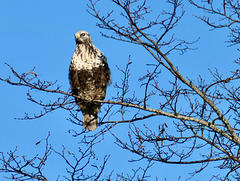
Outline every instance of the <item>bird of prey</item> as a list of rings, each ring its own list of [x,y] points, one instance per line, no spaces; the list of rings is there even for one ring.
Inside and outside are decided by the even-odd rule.
[[[94,100],[104,100],[106,93],[107,86],[110,82],[110,70],[106,58],[102,52],[94,46],[91,37],[89,33],[85,31],[78,31],[75,35],[76,47],[72,57],[70,66],[69,75],[70,82],[73,96],[75,96],[75,100],[82,112],[83,116],[83,127],[89,131],[93,131],[97,129],[98,123],[97,114],[100,110],[101,104],[100,102],[94,102]]]

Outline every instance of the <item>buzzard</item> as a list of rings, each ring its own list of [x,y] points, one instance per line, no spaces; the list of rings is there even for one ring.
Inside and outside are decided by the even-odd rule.
[[[94,46],[89,33],[85,31],[79,31],[75,34],[76,46],[75,51],[72,57],[70,66],[69,75],[70,82],[72,89],[72,93],[75,97],[76,102],[80,108],[83,114],[83,126],[86,130],[90,131],[94,131],[97,127],[98,120],[97,119],[97,114],[101,106],[101,102],[94,102],[94,100],[104,100],[106,94],[106,90],[107,86],[110,82],[110,72],[106,58],[102,52]]]

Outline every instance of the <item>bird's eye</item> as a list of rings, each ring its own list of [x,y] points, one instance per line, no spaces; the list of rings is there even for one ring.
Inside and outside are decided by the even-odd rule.
[[[81,36],[85,36],[87,34],[83,33],[82,32]]]

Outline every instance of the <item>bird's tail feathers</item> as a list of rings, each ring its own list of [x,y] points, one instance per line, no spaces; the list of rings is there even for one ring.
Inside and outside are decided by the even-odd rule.
[[[98,125],[97,113],[95,114],[83,114],[83,127],[88,131],[93,131],[97,129]]]

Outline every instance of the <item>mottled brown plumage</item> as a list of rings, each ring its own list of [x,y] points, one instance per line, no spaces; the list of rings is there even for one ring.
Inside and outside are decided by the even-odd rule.
[[[75,34],[76,42],[76,46],[75,51],[72,57],[69,74],[70,83],[72,88],[72,92],[74,96],[79,96],[75,99],[81,110],[83,114],[83,126],[86,130],[91,131],[95,130],[97,127],[97,114],[100,109],[101,104],[93,101],[94,100],[104,100],[106,93],[106,88],[110,81],[110,71],[104,54],[93,45],[90,35],[85,31],[79,31]]]

